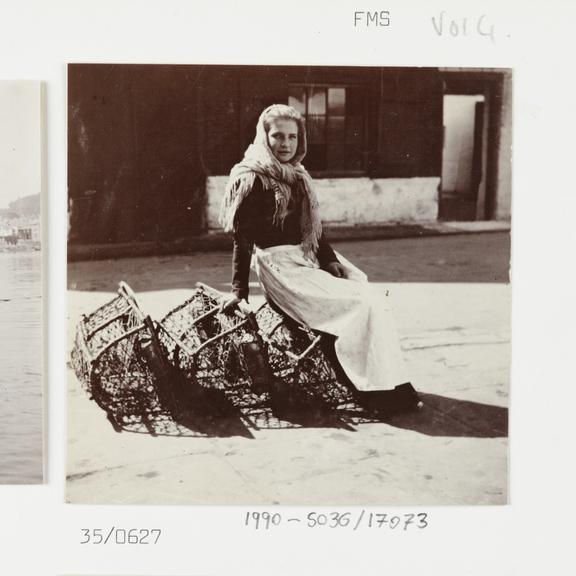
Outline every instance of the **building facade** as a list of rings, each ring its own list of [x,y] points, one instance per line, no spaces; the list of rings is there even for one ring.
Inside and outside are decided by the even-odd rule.
[[[290,103],[306,117],[309,149],[305,164],[315,179],[324,221],[327,226],[356,226],[443,220],[510,219],[511,72],[507,70],[477,70],[420,68],[240,66],[72,65],[69,69],[69,241],[76,244],[163,241],[196,236],[219,230],[218,211],[228,173],[254,137],[259,112],[272,103]]]

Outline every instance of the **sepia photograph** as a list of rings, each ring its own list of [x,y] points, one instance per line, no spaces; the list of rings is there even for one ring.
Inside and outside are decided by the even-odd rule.
[[[512,168],[512,69],[501,68],[72,64],[68,65],[68,391],[67,502],[82,504],[334,505],[502,505],[508,503],[508,427],[510,359]]]
[[[43,482],[43,460],[42,295],[41,208],[42,180],[42,135],[43,111],[42,83],[35,81],[16,81],[0,80],[0,484],[35,484]]]

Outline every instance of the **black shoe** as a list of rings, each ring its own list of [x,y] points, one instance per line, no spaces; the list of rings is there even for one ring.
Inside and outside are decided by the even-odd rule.
[[[396,386],[394,390],[362,391],[357,393],[357,401],[365,410],[381,415],[391,415],[401,413],[405,413],[418,411],[423,405],[416,391],[410,383],[406,383],[401,385]]]

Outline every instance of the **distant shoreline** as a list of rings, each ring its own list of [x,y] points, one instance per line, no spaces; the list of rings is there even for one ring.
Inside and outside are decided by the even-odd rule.
[[[39,252],[41,249],[41,242],[27,242],[15,245],[0,245],[0,253],[14,253],[35,252]]]

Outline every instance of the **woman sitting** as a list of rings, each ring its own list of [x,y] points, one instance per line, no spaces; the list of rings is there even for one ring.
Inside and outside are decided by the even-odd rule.
[[[342,369],[356,389],[358,403],[373,411],[386,413],[411,410],[419,406],[419,398],[411,384],[407,383],[403,359],[388,296],[378,292],[368,283],[366,275],[330,247],[322,231],[318,204],[311,177],[301,163],[306,154],[306,132],[303,118],[293,107],[273,104],[260,114],[254,141],[246,150],[243,160],[232,168],[222,205],[221,220],[224,230],[234,232],[232,292],[224,300],[223,307],[231,306],[248,297],[248,281],[252,257],[259,281],[267,297],[287,315],[312,329],[333,335],[335,339],[335,353]]]

